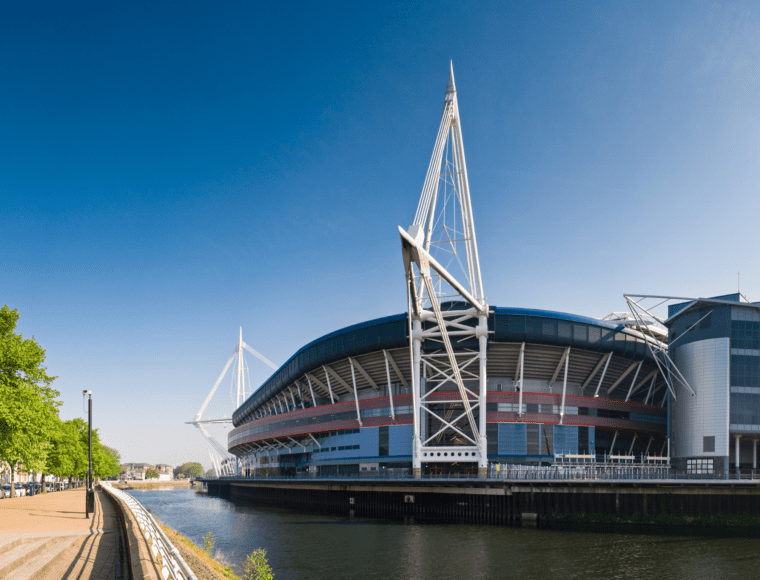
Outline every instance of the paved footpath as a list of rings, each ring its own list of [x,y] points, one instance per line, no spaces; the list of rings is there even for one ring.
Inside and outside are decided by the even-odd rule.
[[[9,580],[42,579],[99,579],[108,580],[126,578],[126,572],[121,569],[120,546],[120,532],[118,514],[103,492],[96,492],[94,514],[85,519],[85,489],[40,494],[35,496],[0,500],[0,578]]]

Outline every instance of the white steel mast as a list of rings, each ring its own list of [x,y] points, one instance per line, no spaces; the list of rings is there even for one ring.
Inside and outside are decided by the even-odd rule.
[[[247,350],[272,369],[277,370],[277,366],[244,342],[242,338],[242,327],[240,327],[239,336],[239,341],[209,393],[199,409],[193,421],[186,422],[195,426],[201,433],[211,446],[212,464],[217,476],[233,473],[232,461],[224,461],[233,459],[225,447],[219,442],[205,429],[204,424],[216,424],[231,423],[232,418],[210,419],[203,420],[202,415],[237,355],[237,365],[236,374],[237,378],[236,393],[236,409],[246,400],[245,379],[246,367],[242,351]]]
[[[488,330],[488,308],[483,290],[453,69],[451,63],[441,123],[413,223],[407,230],[399,227],[407,286],[410,322],[410,345],[412,360],[414,418],[413,469],[415,476],[421,476],[422,463],[454,463],[477,462],[479,476],[485,477],[487,469],[486,406],[486,357]],[[447,302],[459,302],[454,307]],[[459,345],[470,342],[467,348]]]

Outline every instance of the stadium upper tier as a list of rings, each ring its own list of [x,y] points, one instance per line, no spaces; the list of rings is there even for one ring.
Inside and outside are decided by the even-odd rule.
[[[524,369],[525,391],[552,393],[562,389],[563,375],[558,377],[568,346],[571,350],[567,379],[567,396],[591,396],[642,403],[648,396],[654,402],[654,393],[661,395],[664,382],[656,373],[656,365],[641,333],[625,326],[577,315],[540,310],[492,307],[488,317],[489,341],[487,356],[488,391],[514,391],[519,371],[520,350],[524,349]],[[369,398],[388,397],[388,382],[399,385],[398,394],[410,393],[411,373],[407,314],[400,314],[360,323],[328,334],[302,347],[234,412],[233,425],[238,427],[255,419],[296,409]],[[470,345],[465,342],[456,344],[465,353]],[[461,303],[450,303],[449,308],[462,308]]]

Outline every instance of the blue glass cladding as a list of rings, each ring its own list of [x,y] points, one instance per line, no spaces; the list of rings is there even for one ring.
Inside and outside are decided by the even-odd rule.
[[[378,453],[378,428],[364,428],[366,429],[348,430],[342,434],[333,434],[318,438],[322,448],[313,450],[313,460],[320,461],[331,459],[346,459],[364,456],[375,457]]]
[[[760,322],[739,320],[731,320],[731,348],[742,349],[752,349],[756,350],[760,349]]]
[[[553,434],[554,454],[578,454],[578,426],[556,425],[555,424]]]
[[[401,425],[399,426],[389,426],[389,456],[411,456],[412,454],[413,425]]]
[[[755,356],[735,355],[730,355],[730,385],[740,387],[760,387],[760,357]]]
[[[509,455],[522,456],[527,455],[527,425],[523,423],[498,423],[498,455]]]

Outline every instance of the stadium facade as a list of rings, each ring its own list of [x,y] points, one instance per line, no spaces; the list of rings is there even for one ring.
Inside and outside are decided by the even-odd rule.
[[[667,454],[667,389],[641,333],[624,325],[568,314],[547,311],[492,307],[488,317],[486,432],[488,462],[533,464],[550,463],[558,456],[579,460],[604,460],[612,456],[649,456]],[[244,473],[292,475],[303,472],[321,475],[342,475],[412,468],[413,432],[412,369],[406,313],[359,324],[329,334],[301,348],[235,412],[227,446],[241,460]],[[450,380],[431,395],[440,405],[444,417],[461,414],[463,403],[449,402],[455,387]],[[465,456],[460,462],[426,457],[425,472],[474,470]],[[422,417],[421,427],[424,438],[439,431],[441,421]],[[440,442],[450,448],[462,444],[454,433],[442,433]],[[428,380],[423,376],[420,390],[425,393]],[[464,352],[470,345],[458,345]]]

